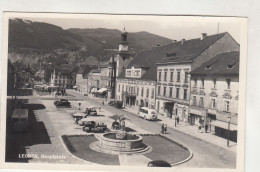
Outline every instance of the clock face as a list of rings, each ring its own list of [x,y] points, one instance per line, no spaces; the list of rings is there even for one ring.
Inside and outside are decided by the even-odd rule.
[[[128,47],[129,46],[125,45],[120,44],[119,47],[119,51],[128,51]]]

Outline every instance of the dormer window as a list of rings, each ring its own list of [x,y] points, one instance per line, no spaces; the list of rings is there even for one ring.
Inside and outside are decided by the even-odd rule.
[[[127,77],[131,77],[131,70],[129,69],[126,70],[126,75]]]
[[[204,68],[207,69],[211,69],[211,66],[213,65],[208,65]]]

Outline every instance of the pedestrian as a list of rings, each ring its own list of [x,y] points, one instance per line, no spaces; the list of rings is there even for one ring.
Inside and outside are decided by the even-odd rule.
[[[179,116],[177,116],[177,124],[179,124]]]
[[[99,106],[99,110],[101,113],[101,106]]]
[[[167,131],[167,124],[164,124],[164,133],[168,132]]]
[[[164,126],[164,122],[161,127],[161,133],[163,134],[165,131]]]
[[[207,123],[205,126],[205,133],[207,133],[208,127]]]
[[[104,105],[104,100],[102,103],[103,107]]]
[[[200,132],[201,126],[198,126],[198,134]]]

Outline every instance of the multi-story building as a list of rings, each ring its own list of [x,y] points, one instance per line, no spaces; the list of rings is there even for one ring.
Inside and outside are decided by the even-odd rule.
[[[157,62],[157,81],[156,108],[159,113],[171,117],[176,114],[175,117],[186,123],[188,122],[188,118],[190,95],[190,77],[189,72],[194,69],[198,67],[203,63],[208,60],[212,58],[219,53],[223,52],[234,51],[239,51],[239,46],[230,35],[229,33],[224,33],[208,36],[204,32],[201,36],[201,38],[189,40],[182,40],[178,42],[179,46],[167,52],[161,60]]]
[[[210,130],[216,134],[222,137],[226,137],[227,130],[228,126],[228,116],[231,120],[230,131],[230,139],[236,142],[237,130],[238,107],[239,91],[239,51],[234,51],[232,52],[220,53],[191,72],[191,95],[189,113],[189,123],[194,124],[199,126],[203,126],[208,125]]]
[[[117,79],[116,95],[117,99],[123,101],[124,105],[129,106],[145,106],[151,108],[155,108],[156,80],[156,61],[163,57],[167,52],[176,47],[180,43],[170,43],[170,44],[153,48],[153,49],[137,53],[135,57]]]
[[[54,68],[52,74],[51,72],[51,76],[50,85],[53,86],[59,86],[65,88],[73,88],[76,82],[76,73],[77,69],[74,66],[70,65],[62,65],[58,67],[56,67]]]
[[[87,85],[88,83],[87,89],[88,87],[88,92],[91,93],[96,94],[99,89],[101,88],[100,85],[100,71],[97,67],[97,69],[92,69],[87,75],[88,80]]]

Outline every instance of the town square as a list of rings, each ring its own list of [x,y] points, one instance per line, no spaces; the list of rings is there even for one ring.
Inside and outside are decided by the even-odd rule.
[[[166,27],[158,26],[148,16],[147,23],[154,24],[154,32],[157,28],[160,32],[152,33],[143,21],[135,18],[125,22],[126,18],[104,21],[97,16],[84,21],[92,24],[77,28],[65,22],[61,25],[64,19],[30,18],[9,18],[9,36],[7,68],[6,125],[6,136],[5,163],[37,163],[103,165],[116,166],[212,168],[222,168],[235,169],[237,165],[239,130],[239,115],[245,115],[239,112],[241,93],[240,63],[241,58],[239,34],[236,23],[206,21],[194,22],[180,21],[176,19],[176,24],[181,28],[178,32],[183,35],[188,34],[181,29],[191,32],[194,36],[183,38],[162,36],[160,29],[167,28],[167,32],[175,25],[170,24]],[[132,26],[132,20],[141,25]],[[169,21],[162,17],[161,22]]]

